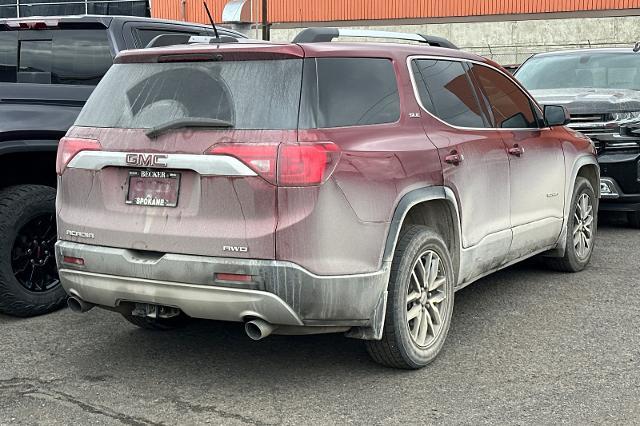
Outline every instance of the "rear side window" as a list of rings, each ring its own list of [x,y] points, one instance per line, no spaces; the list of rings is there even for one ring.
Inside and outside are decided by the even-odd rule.
[[[483,65],[472,64],[471,68],[485,95],[489,104],[496,128],[538,128],[537,116],[533,111],[531,102],[527,95],[517,85],[504,75],[493,69]]]
[[[16,82],[17,58],[18,41],[16,32],[0,32],[0,82]]]
[[[176,31],[166,30],[155,28],[141,28],[136,30],[136,34],[138,41],[138,47],[143,48],[147,46],[151,40],[160,35],[170,34],[173,35],[178,35],[185,34],[191,36],[198,35],[198,32]]]
[[[0,32],[0,82],[22,82],[50,84],[96,85],[112,64],[112,58],[106,30],[43,30],[35,32]]]
[[[419,59],[412,61],[412,70],[422,106],[432,114],[449,124],[462,127],[477,128],[487,127],[487,123],[472,85],[467,71],[461,62],[429,59]]]
[[[325,128],[393,123],[400,119],[400,104],[396,76],[392,62],[388,59],[370,58],[318,58],[305,60],[304,80],[300,121],[300,128]]]
[[[235,129],[279,130],[296,129],[297,125],[303,64],[301,59],[269,60],[201,62],[151,63],[116,64],[109,71],[90,97],[75,124],[79,126],[117,128],[153,128],[175,120],[202,119],[215,119],[231,123]]]
[[[52,71],[52,62],[51,58],[52,44],[52,40],[29,40],[27,41],[21,41],[19,45],[19,57],[18,61],[19,67],[17,77],[17,82],[34,83],[51,83]]]

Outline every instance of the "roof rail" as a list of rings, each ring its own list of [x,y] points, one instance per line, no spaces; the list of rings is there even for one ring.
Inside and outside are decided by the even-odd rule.
[[[145,47],[146,48],[159,47],[177,45],[199,43],[205,43],[209,44],[218,43],[235,43],[239,41],[235,38],[228,35],[222,34],[219,38],[207,36],[197,36],[186,34],[162,34],[153,38]]]
[[[292,43],[306,43],[329,42],[338,37],[355,37],[378,38],[413,41],[429,44],[431,46],[455,49],[459,48],[445,38],[435,36],[407,33],[371,30],[361,30],[345,29],[330,27],[321,27],[319,28],[308,28],[303,30],[293,39]]]

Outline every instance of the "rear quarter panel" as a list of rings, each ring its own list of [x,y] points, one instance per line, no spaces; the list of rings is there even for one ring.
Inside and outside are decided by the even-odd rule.
[[[299,141],[330,141],[338,145],[342,151],[340,160],[331,178],[321,186],[309,188],[278,188],[278,206],[279,218],[276,240],[276,258],[294,262],[319,275],[354,274],[380,270],[391,218],[402,196],[412,190],[426,186],[443,184],[439,157],[436,149],[426,137],[419,117],[410,118],[410,113],[419,113],[406,67],[406,56],[392,58],[398,79],[401,110],[400,118],[396,123],[338,128],[299,132]]]

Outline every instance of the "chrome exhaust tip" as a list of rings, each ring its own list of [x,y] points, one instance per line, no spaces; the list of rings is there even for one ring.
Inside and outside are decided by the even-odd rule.
[[[88,311],[92,309],[95,305],[84,301],[82,299],[72,296],[67,299],[67,304],[69,308],[72,312],[79,313],[83,313]]]
[[[256,320],[249,321],[245,323],[245,331],[249,338],[256,341],[260,340],[268,336],[275,330],[275,326],[261,319],[254,319]]]

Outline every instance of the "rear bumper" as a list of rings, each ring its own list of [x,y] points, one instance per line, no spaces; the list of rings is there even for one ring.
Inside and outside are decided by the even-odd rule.
[[[384,297],[389,276],[388,266],[374,273],[336,276],[318,276],[290,262],[207,257],[187,255],[153,253],[59,241],[55,246],[62,285],[68,293],[94,304],[114,309],[124,302],[146,303],[176,307],[195,318],[229,321],[243,321],[248,317],[261,318],[273,324],[292,325],[365,326],[369,325],[380,302]],[[250,283],[232,283],[215,279],[216,273],[244,274],[253,276]],[[84,259],[84,266],[63,263],[64,255]]]
[[[146,303],[176,307],[192,317],[225,321],[241,321],[245,318],[261,318],[273,324],[286,325],[304,325],[298,315],[281,299],[273,294],[261,291],[226,288],[213,288],[206,286],[136,278],[99,274],[66,269],[60,269],[59,274],[64,287],[69,294],[91,303],[115,309],[122,301]]]

